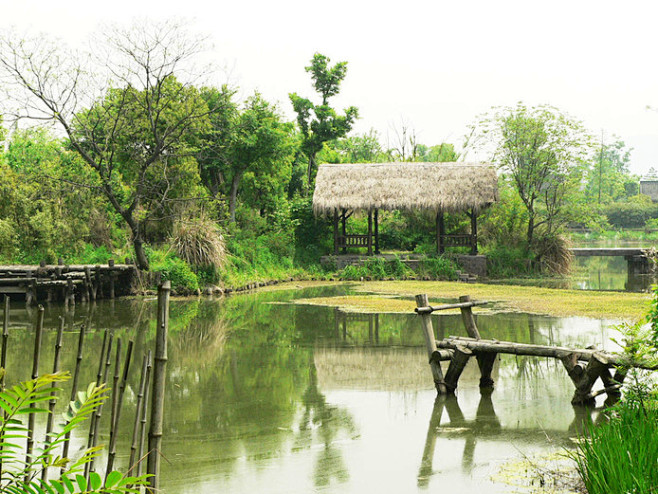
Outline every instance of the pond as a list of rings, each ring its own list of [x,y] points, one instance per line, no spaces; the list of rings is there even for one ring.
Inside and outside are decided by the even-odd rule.
[[[498,480],[508,461],[563,451],[578,434],[586,411],[569,405],[574,389],[560,362],[538,358],[502,356],[494,368],[495,392],[480,394],[476,362],[471,362],[462,376],[456,397],[436,400],[419,321],[414,314],[347,314],[334,308],[293,304],[294,299],[346,294],[350,286],[335,286],[264,292],[219,299],[172,300],[171,306],[162,488],[169,494],[209,492],[254,493],[350,493],[381,492],[414,493],[432,489],[516,493],[518,489]],[[67,315],[62,368],[74,369],[78,324],[89,326],[81,383],[94,381],[104,328],[110,328],[118,338],[135,340],[135,360],[154,344],[156,300],[119,300],[77,306],[75,313]],[[482,337],[532,343],[608,347],[614,322],[581,318],[557,318],[515,313],[489,313],[476,316]],[[8,369],[13,380],[29,377],[33,339],[30,324],[34,316],[16,305],[11,314],[12,324]],[[123,414],[116,467],[126,468],[136,393],[128,390]],[[42,369],[50,367],[59,306],[47,307]],[[437,315],[433,321],[439,337],[464,334],[460,315]],[[87,431],[79,430],[73,442],[77,448],[82,446]],[[139,380],[136,364],[129,375],[133,384]]]

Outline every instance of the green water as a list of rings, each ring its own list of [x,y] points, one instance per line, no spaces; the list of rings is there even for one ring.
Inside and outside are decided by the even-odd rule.
[[[419,322],[413,314],[347,315],[332,308],[290,304],[292,299],[346,293],[347,286],[290,291],[267,292],[216,299],[173,300],[171,304],[168,371],[161,485],[167,494],[210,492],[245,493],[358,493],[375,492],[408,493],[455,489],[459,492],[511,492],[511,486],[490,480],[507,461],[563,449],[578,434],[583,412],[569,405],[574,388],[558,361],[504,355],[494,367],[495,390],[492,395],[479,394],[477,365],[471,361],[461,378],[456,398],[436,401]],[[81,383],[94,381],[104,328],[110,328],[121,341],[135,340],[135,362],[154,344],[156,300],[118,300],[77,307],[74,314],[67,314],[62,368],[74,369],[78,324],[89,325]],[[608,347],[613,322],[578,318],[538,317],[513,312],[476,316],[482,337],[533,343]],[[12,379],[24,379],[30,374],[33,337],[30,325],[36,313],[13,309],[8,369]],[[117,467],[126,467],[139,371],[133,365],[122,415]],[[50,370],[59,306],[47,307],[42,370]],[[464,334],[460,316],[447,315],[432,317],[438,337]],[[83,445],[87,431],[80,430],[74,439],[74,451]]]

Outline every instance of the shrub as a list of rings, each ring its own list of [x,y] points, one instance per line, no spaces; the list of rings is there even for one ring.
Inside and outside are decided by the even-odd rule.
[[[644,226],[647,221],[653,218],[658,218],[658,205],[649,202],[635,201],[628,200],[627,202],[613,203],[604,207],[603,211],[607,218],[610,225],[616,228],[640,228]]]
[[[532,270],[532,263],[530,254],[522,247],[516,247],[516,248],[497,245],[495,247],[485,252],[487,257],[487,273],[490,278],[509,278],[517,276],[530,274]]]
[[[381,280],[390,277],[400,278],[413,274],[412,270],[402,262],[399,258],[395,258],[388,260],[384,258],[369,258],[361,266],[346,266],[338,275],[340,279],[347,280],[357,280],[361,278],[368,278],[377,280]]]
[[[198,292],[199,288],[198,276],[193,272],[190,266],[183,260],[173,255],[169,254],[162,259],[152,263],[151,270],[160,272],[163,280],[170,280],[172,289],[181,294],[189,294]]]
[[[419,264],[419,275],[424,277],[427,276],[433,279],[442,280],[457,280],[458,276],[457,272],[458,268],[457,264],[452,260],[446,257],[440,256],[442,257],[430,257],[421,260]]]

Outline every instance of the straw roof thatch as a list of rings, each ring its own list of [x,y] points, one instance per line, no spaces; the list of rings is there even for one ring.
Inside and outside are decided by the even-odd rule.
[[[498,200],[497,179],[495,168],[490,164],[452,163],[408,163],[324,164],[319,166],[313,200],[313,209],[316,214],[332,213],[334,209],[363,210],[381,209],[390,210],[425,210],[455,212],[473,209],[478,211]]]

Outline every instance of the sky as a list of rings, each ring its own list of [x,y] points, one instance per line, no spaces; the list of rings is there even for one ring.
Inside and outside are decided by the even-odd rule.
[[[111,2],[20,0],[0,0],[0,28],[15,27],[18,31],[47,32],[74,46],[85,44],[101,23],[128,23],[134,18],[187,20],[192,31],[207,35],[212,47],[206,55],[218,68],[215,83],[227,82],[240,88],[239,95],[245,99],[257,89],[289,118],[295,117],[287,96],[291,91],[310,98],[315,96],[309,75],[303,70],[316,51],[336,61],[348,61],[348,72],[340,93],[333,101],[335,107],[357,106],[361,115],[353,131],[361,134],[375,128],[384,144],[403,123],[414,130],[420,143],[432,145],[450,141],[460,146],[468,126],[492,107],[514,105],[521,100],[527,105],[550,104],[580,121],[600,140],[609,143],[618,137],[632,148],[631,171],[640,175],[658,165],[658,112],[647,107],[658,107],[658,71],[655,8],[649,1],[525,0],[424,0],[390,1],[338,0],[321,2],[306,0],[244,0],[210,2],[197,0],[115,0]]]

